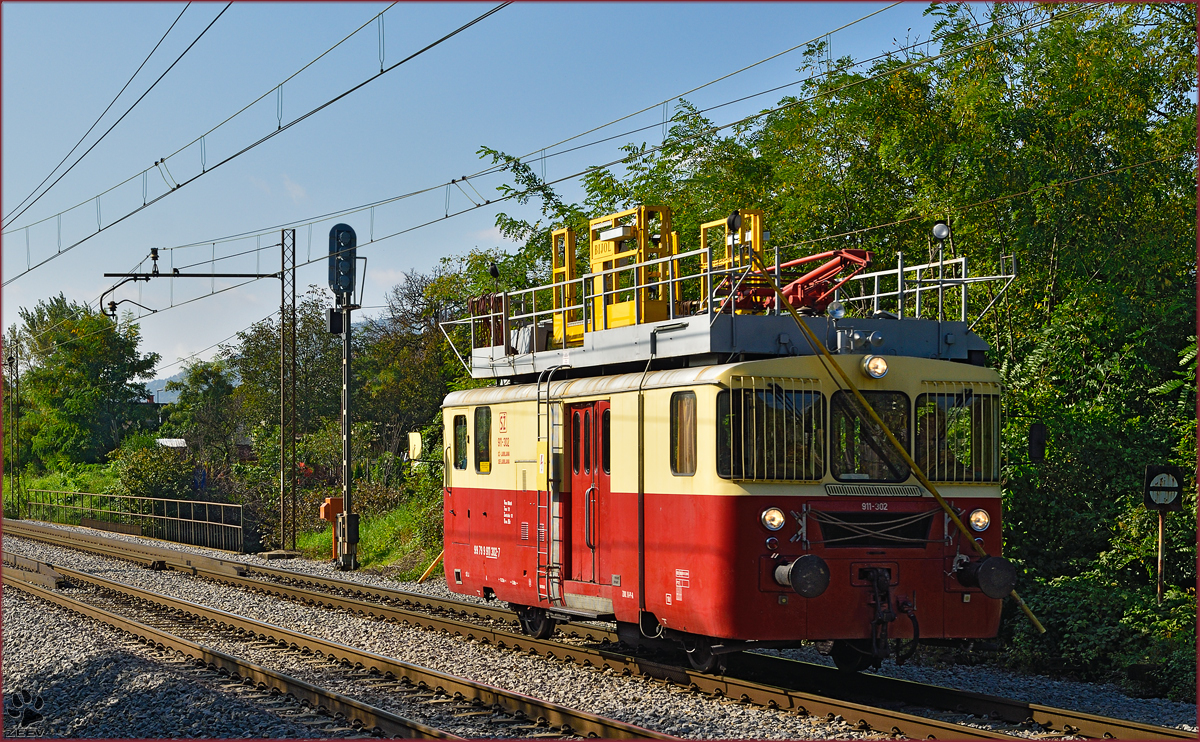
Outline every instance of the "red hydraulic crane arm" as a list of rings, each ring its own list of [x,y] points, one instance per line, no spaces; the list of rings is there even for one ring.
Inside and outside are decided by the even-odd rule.
[[[784,269],[822,260],[828,261],[800,276],[786,286],[782,293],[794,307],[809,307],[818,312],[823,311],[830,301],[835,291],[856,275],[860,273],[868,267],[872,259],[871,251],[856,249],[842,249],[817,254],[782,263],[779,269]],[[833,282],[843,270],[853,267],[853,270],[839,281]]]

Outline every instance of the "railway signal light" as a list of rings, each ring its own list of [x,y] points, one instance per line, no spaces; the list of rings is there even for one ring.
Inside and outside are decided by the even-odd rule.
[[[356,234],[353,228],[343,223],[338,223],[331,228],[329,236],[329,285],[336,297],[339,305],[348,305],[353,303],[356,273]]]

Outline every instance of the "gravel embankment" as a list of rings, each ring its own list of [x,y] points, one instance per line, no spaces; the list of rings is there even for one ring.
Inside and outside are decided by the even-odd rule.
[[[72,566],[69,560],[82,559],[95,566],[73,567],[103,574],[102,570],[115,570],[113,580],[135,575],[140,585],[271,622],[282,622],[299,630],[451,673],[475,677],[490,683],[634,723],[685,736],[776,738],[794,736],[826,736],[836,731],[815,720],[802,720],[772,711],[717,704],[623,678],[605,678],[592,671],[552,663],[425,632],[299,606],[289,602],[237,592],[172,573],[155,573],[133,566],[16,539],[5,539],[5,549],[20,543],[19,553]],[[1196,705],[1160,699],[1132,698],[1113,685],[1066,681],[978,666],[896,665],[889,661],[880,669],[880,674],[1020,700],[1197,731]],[[451,593],[441,578],[421,584],[397,581],[370,574],[340,572],[330,563],[305,560],[270,561],[254,555],[236,555],[183,545],[162,544],[192,552],[312,574],[478,602],[483,600]],[[833,664],[811,648],[780,651],[787,656],[823,664]],[[838,737],[863,737],[839,724]],[[136,536],[114,536],[136,542]]]

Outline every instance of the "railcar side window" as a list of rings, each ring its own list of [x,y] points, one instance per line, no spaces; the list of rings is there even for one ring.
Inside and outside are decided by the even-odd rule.
[[[577,411],[572,414],[572,455],[572,471],[578,475],[580,468],[581,432],[581,413]]]
[[[879,428],[864,411],[860,410],[858,401],[849,392],[837,391],[831,399],[831,472],[839,481],[861,481],[900,482],[908,478],[910,470]],[[909,398],[902,392],[862,391],[863,396],[904,447],[909,450]]]
[[[675,392],[670,399],[670,464],[672,472],[677,475],[694,475],[697,467],[697,444],[696,396],[694,392]]]
[[[454,432],[453,443],[453,464],[455,469],[465,470],[467,467],[467,452],[468,442],[467,423],[465,415],[456,415],[453,419]]]
[[[477,407],[474,414],[475,452],[475,463],[476,471],[480,473],[490,473],[491,462],[490,457],[490,444],[491,438],[490,434],[491,412],[490,407]]]
[[[961,388],[918,395],[916,407],[916,430],[914,459],[930,479],[935,481],[998,482],[1000,465],[999,434],[1000,395],[976,393],[972,388]]]
[[[784,382],[790,386],[807,386],[806,380],[775,380],[753,377],[735,377],[730,381],[734,389],[719,391],[717,399],[717,472],[720,477],[738,480],[811,481],[824,477],[824,397],[817,391],[784,387]]]
[[[605,409],[602,416],[601,435],[601,454],[603,471],[607,474],[611,473],[610,468],[610,409]]]
[[[584,413],[583,432],[584,436],[583,451],[584,463],[583,465],[585,473],[590,474],[592,469],[592,441],[593,421],[590,409]]]

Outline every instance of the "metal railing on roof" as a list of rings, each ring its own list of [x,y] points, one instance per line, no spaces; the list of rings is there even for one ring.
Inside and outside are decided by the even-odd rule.
[[[585,274],[576,278],[513,291],[498,292],[471,300],[469,317],[439,323],[459,361],[470,372],[476,349],[487,349],[489,363],[548,350],[562,350],[581,346],[583,334],[637,324],[677,320],[682,317],[707,316],[711,326],[718,314],[780,314],[778,305],[747,309],[734,307],[740,290],[765,282],[752,264],[715,269],[712,246]],[[1001,275],[969,276],[966,257],[907,266],[900,254],[895,268],[851,276],[837,291],[837,298],[863,316],[886,311],[898,318],[947,319],[947,300],[957,308],[949,317],[967,322],[969,286],[1003,279],[1006,283],[970,326],[987,313],[1016,277],[1014,257],[1001,256]],[[767,267],[778,285],[799,275],[782,271],[778,247],[773,266]],[[469,349],[464,353],[456,343],[451,331],[462,326],[469,327]],[[654,307],[644,305],[643,294],[654,297]],[[554,307],[556,293],[562,306]]]

